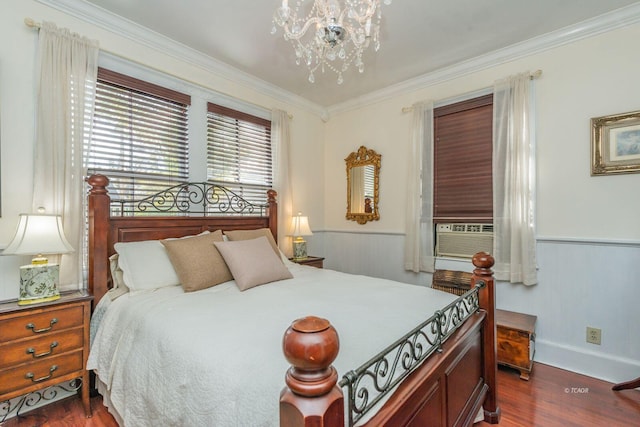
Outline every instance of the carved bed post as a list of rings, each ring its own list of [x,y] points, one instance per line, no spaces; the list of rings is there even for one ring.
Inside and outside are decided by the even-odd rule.
[[[486,313],[486,320],[483,324],[483,346],[484,350],[483,367],[483,374],[486,383],[489,387],[483,406],[484,410],[485,421],[492,424],[497,424],[500,419],[501,411],[497,404],[497,392],[496,388],[497,378],[497,354],[495,312],[495,282],[492,269],[495,261],[491,255],[480,251],[473,256],[472,262],[475,267],[471,283],[472,288],[478,281],[482,281],[487,285],[479,291],[479,305]],[[488,349],[493,349],[493,351],[488,351]]]
[[[278,237],[277,232],[278,227],[278,223],[277,200],[276,202],[277,192],[271,189],[267,191],[268,203],[269,227],[274,238],[277,244]]]
[[[331,364],[338,355],[339,347],[338,334],[328,320],[310,316],[294,321],[283,336],[283,350],[286,358],[292,366],[288,370],[285,378],[287,386],[282,391],[280,397],[280,427],[344,427],[344,400],[342,391],[337,385],[338,373]]]
[[[108,244],[96,242],[107,242],[109,231],[108,227],[110,212],[110,199],[106,188],[109,183],[108,177],[101,175],[93,175],[86,179],[90,187],[88,199],[88,254],[89,258],[88,263],[88,286],[90,293],[94,295],[94,307],[98,303],[101,297],[104,296],[108,289],[108,276],[109,272],[108,257]]]

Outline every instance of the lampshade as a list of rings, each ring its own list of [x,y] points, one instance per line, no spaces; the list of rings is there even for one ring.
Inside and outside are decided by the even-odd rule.
[[[6,255],[37,255],[32,260],[32,264],[20,266],[20,288],[18,300],[19,305],[38,303],[52,301],[61,297],[58,290],[59,264],[49,264],[47,259],[42,256],[48,254],[63,254],[73,252],[73,248],[66,239],[63,230],[61,217],[56,215],[32,214],[21,214],[16,233],[13,239],[8,246],[1,254]]]
[[[293,217],[291,225],[291,231],[290,235],[295,236],[307,236],[314,235],[310,229],[308,221],[308,217],[299,215]]]
[[[299,260],[307,258],[307,253],[306,242],[302,236],[309,236],[313,234],[310,229],[308,221],[308,217],[304,216],[303,217],[299,211],[298,215],[292,218],[291,229],[290,235],[295,237],[292,243],[293,247],[293,260]]]
[[[4,255],[28,255],[51,254],[63,254],[73,252],[73,248],[66,239],[63,230],[61,217],[57,215],[31,214],[20,214],[20,218],[16,233],[13,239],[3,252]]]

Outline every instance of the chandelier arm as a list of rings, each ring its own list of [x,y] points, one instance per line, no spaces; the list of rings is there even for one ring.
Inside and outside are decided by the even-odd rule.
[[[370,2],[370,4],[368,8],[366,13],[362,15],[359,15],[354,9],[354,14],[351,18],[355,20],[361,25],[363,25],[366,20],[373,18],[374,15],[376,10],[379,6],[380,5],[376,5],[376,2]]]
[[[285,24],[283,27],[285,33],[289,39],[298,40],[302,38],[306,33],[309,27],[310,26],[315,23],[320,23],[322,19],[315,17],[308,20],[298,33],[293,33],[289,30],[289,26]]]

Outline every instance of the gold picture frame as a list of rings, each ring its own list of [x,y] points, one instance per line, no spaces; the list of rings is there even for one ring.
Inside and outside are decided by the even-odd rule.
[[[591,159],[591,176],[632,173],[640,173],[640,110],[626,113],[592,118],[591,123]]]

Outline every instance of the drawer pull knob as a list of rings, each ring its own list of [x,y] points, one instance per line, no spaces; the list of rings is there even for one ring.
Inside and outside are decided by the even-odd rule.
[[[50,379],[52,376],[54,371],[58,369],[57,365],[52,365],[49,371],[49,375],[40,378],[34,379],[34,374],[30,372],[28,372],[25,376],[25,378],[30,379],[31,379],[32,382],[37,383]]]
[[[38,354],[35,354],[35,349],[31,347],[26,350],[26,354],[31,354],[33,358],[40,358],[48,355],[52,353],[54,348],[58,346],[58,341],[53,341],[50,346],[50,350],[46,352]]]
[[[53,325],[57,323],[58,319],[56,318],[52,318],[54,319],[51,319],[49,327],[40,329],[35,329],[35,325],[32,323],[28,323],[26,326],[27,329],[31,329],[33,333],[41,333],[46,332],[52,329]]]

